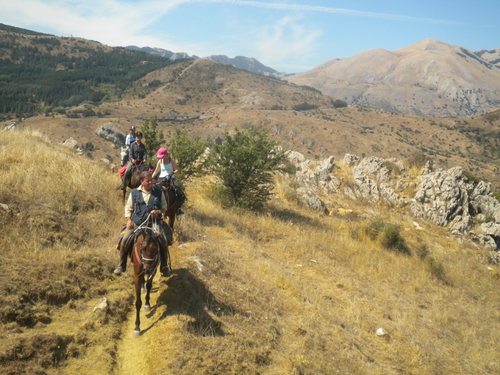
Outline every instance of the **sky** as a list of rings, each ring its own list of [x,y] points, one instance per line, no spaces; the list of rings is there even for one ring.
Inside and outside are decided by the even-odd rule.
[[[126,46],[130,45],[156,47],[203,57],[216,54],[253,57],[277,71],[290,73],[306,71],[333,58],[345,58],[373,48],[392,50],[403,48],[427,38],[432,38],[472,50],[500,48],[500,0],[494,0],[353,0],[347,1],[321,0],[114,0],[0,0],[0,23],[64,37],[74,36],[97,41],[110,46]]]

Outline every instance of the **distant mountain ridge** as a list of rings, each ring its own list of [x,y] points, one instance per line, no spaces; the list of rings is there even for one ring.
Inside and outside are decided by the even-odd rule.
[[[398,113],[439,117],[467,117],[488,112],[500,108],[500,83],[499,54],[498,50],[472,52],[462,47],[448,44],[434,39],[427,39],[407,47],[393,51],[382,49],[372,49],[344,59],[332,59],[307,72],[297,74],[286,77],[287,81],[302,85],[309,85],[332,97],[342,99],[351,104],[357,104]]]
[[[146,47],[139,47],[132,45],[130,45],[123,48],[136,51],[145,52],[149,54],[167,58],[173,61],[183,59],[198,59],[199,57],[195,55],[190,55],[186,53],[182,52],[174,52],[160,48]]]
[[[474,54],[491,64],[497,66],[495,67],[500,68],[500,47],[499,49],[487,50],[483,49],[478,51],[475,51]]]
[[[263,64],[256,59],[252,57],[238,56],[231,58],[225,55],[211,55],[203,58],[215,61],[257,74],[266,75],[275,77],[279,76],[279,72]],[[129,46],[128,46],[124,48],[143,52],[167,58],[171,60],[188,59],[200,59],[200,57],[182,52],[178,53],[160,48]]]

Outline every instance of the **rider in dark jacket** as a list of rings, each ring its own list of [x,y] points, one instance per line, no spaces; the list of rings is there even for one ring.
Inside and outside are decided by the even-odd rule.
[[[122,179],[122,183],[119,189],[124,190],[126,185],[126,181],[128,181],[130,177],[131,170],[133,165],[139,165],[143,163],[147,158],[147,151],[142,141],[142,133],[138,132],[136,135],[136,139],[134,143],[131,144],[129,152],[129,162],[126,170],[124,174]]]

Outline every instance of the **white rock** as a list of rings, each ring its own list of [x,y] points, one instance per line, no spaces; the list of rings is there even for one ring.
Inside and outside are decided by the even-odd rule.
[[[205,270],[205,266],[202,262],[200,258],[196,256],[191,256],[190,258],[196,265],[200,272],[203,272]]]
[[[93,311],[100,310],[107,310],[108,306],[107,298],[105,296],[102,300],[95,305]]]
[[[377,328],[375,332],[377,336],[383,336],[387,335],[387,333],[384,328],[380,328],[382,327],[378,328]]]

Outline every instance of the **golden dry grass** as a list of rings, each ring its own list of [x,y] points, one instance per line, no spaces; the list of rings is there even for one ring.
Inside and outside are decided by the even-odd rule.
[[[114,190],[117,180],[86,160],[81,159],[94,188],[100,179],[106,199],[94,212],[96,225],[87,229],[101,239],[94,244],[83,241],[80,247],[61,241],[52,245],[40,244],[38,254],[50,254],[49,259],[38,256],[34,258],[55,268],[61,258],[70,259],[77,255],[94,256],[100,251],[103,265],[97,273],[98,284],[66,304],[48,307],[51,321],[27,327],[14,323],[2,323],[0,359],[10,358],[9,366],[32,363],[31,368],[48,373],[143,374],[267,374],[497,374],[500,370],[499,276],[495,268],[481,262],[482,250],[467,242],[459,243],[444,229],[418,221],[423,230],[417,230],[405,213],[372,207],[335,197],[332,216],[323,216],[307,210],[278,194],[263,213],[222,208],[207,198],[207,179],[194,181],[188,187],[188,206],[176,229],[176,242],[171,249],[174,275],[166,281],[156,280],[152,313],[142,314],[144,334],[138,338],[131,337],[132,313],[125,322],[125,313],[131,306],[130,274],[120,279],[111,279],[107,276],[117,255],[104,249],[104,244],[113,242],[115,223],[120,222],[121,206]],[[38,358],[25,361],[12,355],[12,347],[24,353],[30,345],[19,340],[42,332],[71,336],[65,355],[56,366],[44,367]],[[401,233],[413,254],[408,256],[384,249],[367,235],[363,228],[377,218],[401,226]],[[91,310],[94,302],[105,295],[116,308],[97,318]],[[65,193],[57,190],[51,205],[69,206]],[[79,192],[89,200],[96,199],[97,188]],[[79,275],[70,274],[68,285],[84,284]],[[50,170],[60,178],[67,177],[78,186],[80,178]],[[426,247],[428,255],[419,257],[417,249]],[[10,197],[7,189],[1,188],[0,198]],[[384,328],[386,335],[376,336],[376,328]],[[8,153],[2,145],[0,162]],[[77,211],[87,215],[82,202]],[[17,230],[18,224],[8,221],[9,226]],[[27,137],[37,148],[39,141]],[[71,155],[63,151],[57,151],[57,155]],[[32,204],[41,200],[32,194],[33,199]]]

